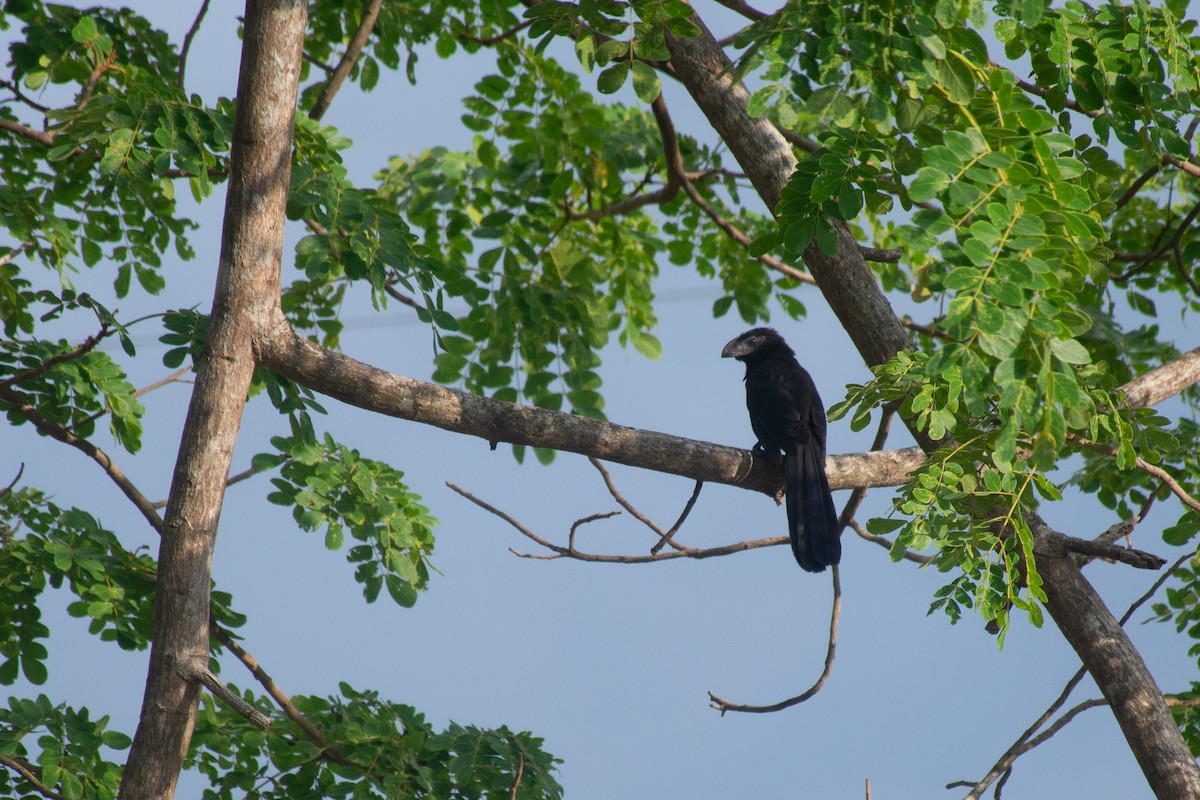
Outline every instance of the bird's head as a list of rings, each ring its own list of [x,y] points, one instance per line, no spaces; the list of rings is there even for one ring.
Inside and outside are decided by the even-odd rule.
[[[772,328],[761,327],[746,331],[725,345],[721,353],[721,357],[730,357],[743,361],[757,354],[761,354],[781,348],[791,355],[791,350],[780,335]]]

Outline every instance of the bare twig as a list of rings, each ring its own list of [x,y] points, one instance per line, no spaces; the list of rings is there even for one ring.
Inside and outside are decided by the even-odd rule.
[[[0,400],[29,420],[39,432],[78,449],[101,466],[110,478],[142,514],[156,532],[162,533],[163,522],[152,502],[141,493],[107,454],[87,440],[76,435],[64,426],[45,417],[21,394],[6,386],[0,385]]]
[[[15,247],[9,252],[3,255],[0,255],[0,268],[7,264],[13,259],[32,246],[33,242],[31,241],[27,241],[21,243]]]
[[[236,484],[246,480],[260,473],[260,471],[252,467],[242,472],[227,478],[225,486],[228,488]],[[165,499],[153,502],[153,507],[157,509],[164,509],[167,505],[170,499]]]
[[[822,672],[814,684],[801,694],[774,704],[761,706],[738,704],[733,703],[709,692],[710,705],[724,714],[729,711],[749,713],[769,713],[779,711],[802,703],[814,696],[822,689],[830,676],[836,651],[841,605],[841,593],[839,568],[836,564],[831,567],[833,591],[833,599],[827,651]]]
[[[1171,252],[1178,250],[1184,236],[1200,214],[1200,202],[1197,202],[1175,229],[1170,238],[1163,242],[1167,228],[1162,229],[1151,249],[1142,253],[1114,253],[1113,259],[1123,261],[1133,261],[1138,262],[1122,275],[1116,276],[1114,280],[1124,280],[1141,271],[1153,261]],[[1196,292],[1196,285],[1185,271],[1184,276]]]
[[[573,554],[577,552],[575,545],[575,538],[577,530],[583,525],[609,518],[620,514],[619,510],[609,512],[599,512],[576,520],[571,526],[568,535],[568,551]]]
[[[9,387],[42,376],[56,365],[81,358],[92,350],[105,338],[115,332],[115,328],[111,328],[106,324],[102,324],[100,331],[86,339],[79,345],[70,351],[62,353],[47,359],[38,366],[25,372],[0,380],[0,387]]]
[[[751,20],[757,21],[767,18],[768,14],[752,7],[741,0],[717,0],[718,3],[726,8]]]
[[[934,327],[915,322],[910,318],[906,316],[898,318],[901,325],[909,329],[928,336],[946,341],[956,341],[953,337]]]
[[[362,767],[344,756],[338,748],[330,745],[323,734],[294,704],[256,660],[226,631],[215,624],[210,624],[210,636],[229,650],[250,672],[276,704],[321,750],[323,756],[336,763],[348,766]]]
[[[742,541],[714,548],[688,548],[650,555],[622,555],[589,553],[576,549],[572,537],[566,547],[555,544],[538,535],[510,515],[452,483],[446,482],[448,487],[476,505],[503,520],[527,538],[549,551],[546,555],[528,554],[513,550],[514,554],[524,558],[545,559],[569,558],[581,561],[598,563],[637,564],[664,561],[680,558],[700,559],[724,556],[739,552],[784,544],[788,541],[787,537],[775,537]],[[582,524],[611,517],[619,513],[615,511],[595,514],[577,521],[571,531]]]
[[[320,120],[329,108],[337,92],[355,64],[367,42],[378,18],[383,0],[371,0],[358,27],[347,46],[346,50],[338,64],[331,74],[309,114],[311,119]]]
[[[589,462],[599,471],[610,494],[627,512],[658,535],[660,541],[650,550],[651,554],[655,554],[661,550],[664,544],[670,544],[675,550],[684,550],[688,549],[673,541],[671,537],[686,518],[694,504],[699,492],[702,482],[697,481],[697,486],[693,493],[680,518],[669,532],[665,531],[652,520],[643,514],[626,499],[617,488],[609,472],[599,460],[589,456]]]
[[[132,396],[136,398],[143,396],[158,389],[175,382],[179,382],[183,375],[189,372],[191,368],[187,365],[178,369],[169,375],[142,388],[135,391]]]
[[[183,88],[185,81],[185,75],[188,56],[194,39],[198,32],[204,18],[208,11],[211,0],[204,0],[193,22],[184,37],[179,56],[178,85]]]
[[[25,464],[22,462],[19,466],[17,473],[10,483],[1,490],[0,491],[0,498],[7,496],[12,490],[22,477]]]
[[[1170,154],[1164,154],[1164,161],[1169,164],[1195,177],[1200,177],[1200,166],[1179,158]]]
[[[0,80],[0,86],[8,89],[13,92],[15,98],[19,100],[26,105],[44,114],[50,111],[49,107],[33,100],[24,94],[21,90],[19,84],[5,80]]]
[[[1165,470],[1136,456],[1135,461],[1136,468],[1156,477],[1188,507],[1196,511],[1200,511],[1200,502],[1194,498]],[[1107,455],[1116,457],[1117,448],[1099,444],[1073,434],[1068,434],[1068,440],[1084,448]]]
[[[37,793],[51,800],[68,800],[65,795],[60,794],[45,786],[40,779],[41,770],[21,759],[0,754],[0,764],[14,771],[30,784]]]
[[[875,452],[882,450],[889,434],[898,404],[893,402],[888,404],[883,408],[880,420],[870,451]],[[853,519],[867,494],[866,487],[855,487],[845,505],[838,519],[838,536]]]
[[[1137,194],[1146,183],[1161,171],[1162,165],[1158,164],[1145,171],[1136,179],[1128,187],[1115,202],[1116,207],[1120,208],[1129,203]]]
[[[523,753],[518,752],[518,759],[517,768],[515,772],[513,780],[510,787],[509,796],[509,800],[516,800],[518,788],[522,779],[524,766],[524,758]]]
[[[855,520],[851,520],[848,525],[859,537],[882,547],[890,552],[894,544],[891,540],[871,533]],[[905,549],[901,557],[906,560],[923,565],[933,562],[935,557],[924,555]]]
[[[523,21],[499,33],[489,37],[477,37],[465,31],[456,31],[455,36],[461,40],[487,47],[493,46],[499,43],[507,40],[522,30],[530,26],[536,19],[530,18]]]
[[[678,547],[673,541],[672,538],[686,520],[698,499],[701,490],[703,486],[703,481],[697,480],[692,493],[675,523],[651,549],[651,554],[654,555],[659,553],[665,544],[669,543],[673,546]]]

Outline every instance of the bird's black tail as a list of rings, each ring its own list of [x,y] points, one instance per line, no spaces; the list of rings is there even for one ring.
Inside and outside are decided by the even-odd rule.
[[[819,572],[840,561],[841,549],[837,517],[824,468],[823,457],[817,447],[800,445],[785,456],[785,500],[792,550],[799,565],[807,572]]]

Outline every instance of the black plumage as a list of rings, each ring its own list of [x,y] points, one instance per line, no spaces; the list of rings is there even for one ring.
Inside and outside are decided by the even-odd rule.
[[[794,352],[777,332],[769,328],[755,328],[744,333],[728,343],[722,351],[722,357],[732,357],[746,364],[745,380],[747,404],[752,428],[758,440],[753,451],[778,464],[782,455],[785,478],[785,499],[792,550],[797,562],[805,571],[818,572],[839,562],[841,553],[838,522],[825,472],[826,417],[823,405],[811,376],[796,360]]]

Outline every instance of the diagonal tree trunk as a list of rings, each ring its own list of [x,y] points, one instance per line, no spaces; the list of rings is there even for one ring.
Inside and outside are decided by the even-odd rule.
[[[196,675],[208,665],[211,562],[225,485],[255,364],[255,336],[271,319],[278,298],[286,199],[290,174],[293,122],[307,12],[305,0],[248,0],[245,17],[244,39],[219,269],[206,349],[198,364],[196,380],[173,477],[158,560],[153,641],[143,707],[120,789],[123,800],[172,797],[191,737],[200,691]]]
[[[1160,800],[1193,800],[1200,796],[1200,772],[1139,653],[1120,626],[1104,624],[1113,618],[1092,586],[1084,579],[1069,553],[1056,554],[1038,550],[1039,568],[1044,577],[1048,611],[1101,688],[1152,789]],[[701,31],[697,37],[686,39],[667,33],[667,43],[675,73],[730,149],[768,207],[774,209],[796,162],[789,145],[765,120],[753,120],[746,111],[749,93],[735,81],[733,65],[697,15],[690,19]],[[830,259],[813,244],[805,253],[805,263],[825,297],[868,365],[884,363],[910,342],[849,232],[839,225],[839,256]],[[931,449],[929,440],[913,430],[918,442],[927,452]],[[1034,529],[1046,526],[1035,516]]]

